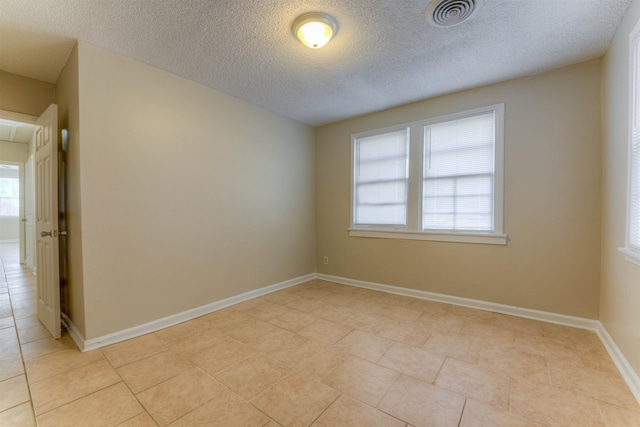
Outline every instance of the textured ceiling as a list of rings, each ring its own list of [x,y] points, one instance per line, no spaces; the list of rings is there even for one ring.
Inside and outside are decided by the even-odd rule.
[[[451,28],[436,28],[428,25],[424,15],[431,0],[18,0],[0,0],[0,70],[55,83],[76,39],[120,53],[308,124],[318,125],[444,94],[536,73],[603,56],[631,0],[482,0],[475,14],[467,21]],[[326,47],[316,50],[308,49],[294,38],[290,29],[292,21],[303,12],[322,10],[335,17],[339,24],[338,34]]]

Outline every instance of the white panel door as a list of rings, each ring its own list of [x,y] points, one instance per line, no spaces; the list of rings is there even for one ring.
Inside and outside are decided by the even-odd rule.
[[[60,305],[59,256],[58,235],[58,178],[57,105],[51,104],[37,121],[37,125],[35,145],[36,231],[37,297],[37,306],[38,318],[49,331],[54,338],[61,338]]]
[[[34,156],[30,156],[25,164],[25,183],[24,187],[25,203],[25,252],[26,264],[29,269],[35,273],[37,272],[34,264],[35,259],[34,252],[35,244],[34,221],[34,210],[35,201],[34,192],[35,188],[34,183]],[[35,148],[35,140],[33,145]]]

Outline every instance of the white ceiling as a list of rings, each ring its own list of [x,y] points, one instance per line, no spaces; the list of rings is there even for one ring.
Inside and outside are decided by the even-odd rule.
[[[0,70],[54,83],[77,39],[120,53],[308,124],[318,125],[440,95],[548,70],[601,57],[605,52],[631,0],[481,0],[476,13],[466,22],[450,28],[436,28],[428,25],[425,14],[431,0],[0,0]],[[340,23],[337,35],[324,49],[312,50],[299,43],[291,33],[290,25],[298,15],[311,11],[322,11],[331,14]]]

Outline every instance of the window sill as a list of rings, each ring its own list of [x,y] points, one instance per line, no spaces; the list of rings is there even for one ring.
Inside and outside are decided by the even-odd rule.
[[[507,235],[503,234],[475,233],[447,233],[421,232],[401,230],[375,229],[348,228],[349,236],[354,237],[377,238],[433,241],[450,242],[473,243],[482,244],[503,245],[507,245]]]
[[[626,256],[625,257],[626,261],[628,261],[632,263],[640,266],[640,253],[638,252],[625,247],[617,249]]]

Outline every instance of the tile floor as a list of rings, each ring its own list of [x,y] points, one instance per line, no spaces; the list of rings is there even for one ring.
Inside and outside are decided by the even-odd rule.
[[[36,320],[34,278],[19,265],[8,244],[0,245],[0,418],[0,426],[68,426],[312,426],[316,427],[363,426],[509,426],[640,426],[640,408],[595,334],[587,331],[492,313],[324,282],[313,281],[240,304],[164,330],[86,353],[80,353],[66,333],[60,341],[52,340]]]

